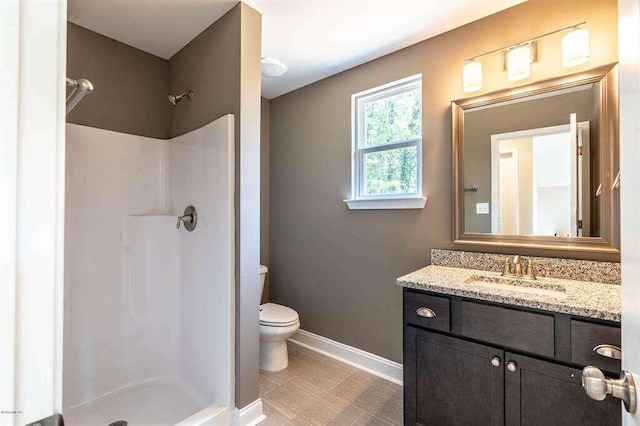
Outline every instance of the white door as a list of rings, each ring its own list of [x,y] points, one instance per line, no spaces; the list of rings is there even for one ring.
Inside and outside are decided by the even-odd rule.
[[[64,157],[66,18],[66,0],[1,0],[0,5],[0,56],[2,60],[0,98],[1,123],[0,130],[0,319],[1,350],[0,405],[0,425],[24,425],[61,412],[62,398],[62,322],[64,206]]]
[[[578,167],[579,145],[579,133],[576,113],[572,113],[570,116],[570,144],[571,166],[571,206],[570,210],[571,214],[570,220],[571,222],[569,236],[578,236],[579,232],[579,222],[578,222],[580,214],[579,207],[579,195],[581,181],[579,177],[582,168]]]
[[[577,187],[574,188],[577,200],[577,219],[581,226],[577,228],[576,236],[582,236],[587,237],[591,235],[590,211],[591,207],[591,202],[590,183],[591,179],[590,166],[590,126],[588,121],[586,122],[578,123],[577,130],[577,144],[578,148],[576,151],[575,159],[577,166]]]
[[[518,202],[519,176],[518,172],[519,168],[518,150],[514,148],[506,150],[500,152],[499,169],[499,234],[513,235],[518,234]]]
[[[576,236],[577,224],[576,181],[576,156],[577,146],[570,136],[570,131],[561,131],[532,137],[533,162],[532,166],[533,172],[533,235]]]
[[[640,318],[640,190],[640,117],[640,3],[636,0],[619,0],[619,51],[620,73],[620,154],[622,177],[621,190],[621,242],[622,264],[622,293],[623,297],[622,308],[622,368],[633,373],[636,384],[640,384]],[[635,416],[624,412],[623,423],[628,426],[640,426],[640,412],[636,411]]]

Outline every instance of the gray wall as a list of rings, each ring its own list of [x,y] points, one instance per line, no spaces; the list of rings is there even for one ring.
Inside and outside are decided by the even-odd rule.
[[[169,59],[169,91],[176,94],[190,90],[194,91],[193,101],[182,101],[177,108],[171,108],[170,137],[178,136],[203,126],[228,113],[236,115],[240,113],[241,13],[240,7],[236,6],[197,36],[178,52]]]
[[[477,215],[475,211],[475,203],[491,202],[491,135],[523,130],[554,126],[569,123],[569,114],[576,113],[578,122],[587,121],[594,122],[594,92],[599,94],[599,85],[594,85],[592,89],[492,108],[465,112],[464,132],[465,136],[464,152],[465,162],[465,186],[478,185],[478,192],[465,193],[465,232],[491,233],[491,218],[494,212],[487,215]],[[593,147],[597,147],[597,141],[592,138]]]
[[[295,308],[300,314],[301,328],[399,362],[402,354],[401,290],[394,285],[396,277],[429,264],[429,248],[453,248],[451,220],[451,100],[463,98],[461,75],[463,62],[466,58],[582,21],[588,21],[591,35],[591,60],[586,64],[570,70],[577,71],[617,61],[617,7],[615,2],[532,0],[517,6],[271,100],[270,105],[270,204],[269,220],[270,300]],[[350,196],[351,94],[418,73],[423,73],[423,188],[429,199],[424,210],[350,211],[342,201]],[[539,62],[535,64],[529,81],[509,85],[500,60],[486,60],[483,93],[558,76],[568,72],[560,66],[560,41],[560,37],[540,41]],[[532,251],[517,250],[523,254],[536,254]]]
[[[260,263],[269,266],[269,160],[270,146],[269,142],[270,132],[269,121],[270,109],[269,99],[261,98],[261,132],[260,139],[261,143],[260,162],[260,210],[261,214],[260,219]],[[262,298],[261,303],[266,303],[269,299],[269,274],[267,274],[264,291]]]
[[[167,61],[69,23],[68,46],[68,74],[75,78],[86,77],[95,84],[95,92],[85,98],[67,118],[69,122],[121,132],[159,138],[171,138],[201,127],[228,113],[235,114],[236,171],[235,175],[236,271],[236,386],[236,406],[241,408],[258,399],[259,352],[259,285],[258,270],[260,251],[260,101],[261,15],[244,3],[239,3]],[[179,93],[190,89],[194,91],[193,101],[182,102],[174,109],[166,99],[167,93]]]
[[[166,99],[168,76],[168,65],[167,61],[69,22],[67,29],[67,75],[73,79],[86,78],[94,84],[94,92],[83,98],[81,102],[67,117],[67,122],[126,133],[157,138],[168,138],[170,105]]]

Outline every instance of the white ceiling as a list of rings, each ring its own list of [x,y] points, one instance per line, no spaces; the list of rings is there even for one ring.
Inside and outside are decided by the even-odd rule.
[[[165,59],[170,58],[196,36],[231,9],[239,1],[229,0],[68,0],[68,20],[83,27]]]
[[[407,46],[523,2],[524,0],[248,0],[244,1],[263,14],[263,55],[275,58],[290,68],[281,78],[263,78],[262,93],[266,98],[273,98]],[[168,59],[202,31],[231,9],[238,2],[233,0],[68,0],[68,15],[71,22],[163,58]]]

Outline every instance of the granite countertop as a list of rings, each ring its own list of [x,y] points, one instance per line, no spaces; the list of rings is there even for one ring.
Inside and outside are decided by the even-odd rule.
[[[522,280],[522,285],[530,289],[525,291],[519,290],[512,285],[508,285],[508,278],[500,277],[500,273],[480,270],[431,265],[397,279],[397,284],[402,287],[504,304],[617,322],[621,321],[621,285],[543,277],[535,281]]]

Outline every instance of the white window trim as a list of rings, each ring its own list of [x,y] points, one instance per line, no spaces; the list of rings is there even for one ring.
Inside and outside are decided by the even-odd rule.
[[[404,197],[372,199],[351,199],[343,200],[347,205],[350,210],[375,210],[398,209],[422,209],[426,205],[427,197],[420,196],[418,197]]]
[[[343,200],[351,210],[370,209],[420,209],[425,206],[427,199],[422,193],[422,136],[420,137],[362,148],[358,146],[359,137],[364,131],[364,120],[360,120],[360,108],[363,103],[413,90],[417,87],[422,87],[422,74],[418,74],[352,95],[352,153],[351,166],[352,182],[351,199]],[[415,146],[417,153],[417,191],[413,193],[392,194],[384,195],[363,195],[363,180],[364,154],[401,148]]]

